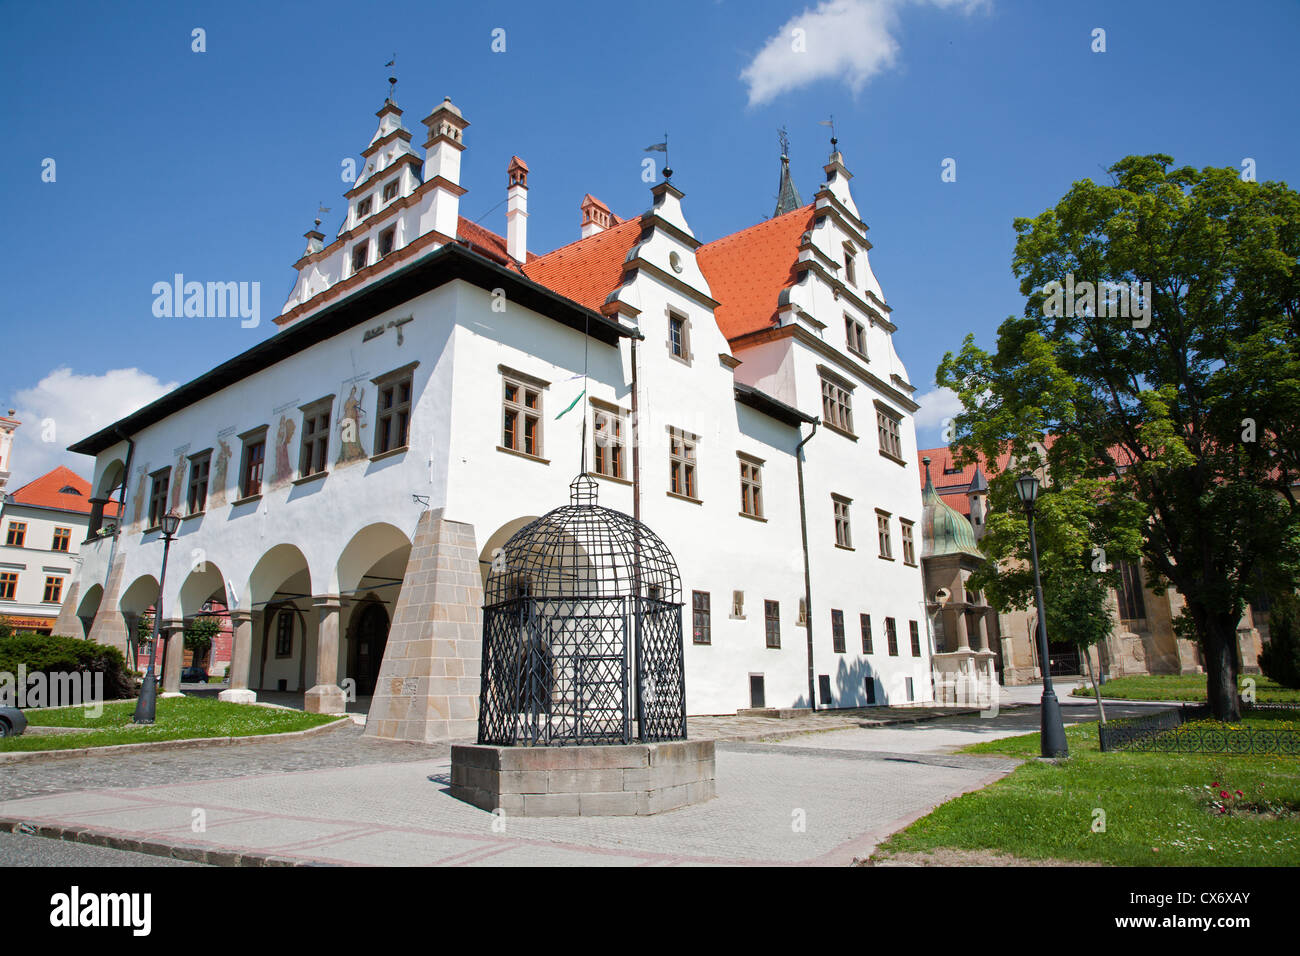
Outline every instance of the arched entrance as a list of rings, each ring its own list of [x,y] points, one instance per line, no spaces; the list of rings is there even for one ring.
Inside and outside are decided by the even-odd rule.
[[[373,694],[388,637],[390,620],[384,603],[371,594],[359,603],[352,617],[352,626],[348,644],[350,651],[349,674],[355,679],[357,696],[369,696]]]

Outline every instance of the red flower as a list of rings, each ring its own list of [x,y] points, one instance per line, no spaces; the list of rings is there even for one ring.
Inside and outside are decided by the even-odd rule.
[[[1220,796],[1225,799],[1229,798],[1229,793],[1226,791],[1220,791]]]
[[[1211,786],[1214,788],[1218,788],[1220,784],[1216,781],[1212,782]]]
[[[1243,796],[1243,792],[1240,790],[1236,790],[1235,792],[1238,797],[1239,797]]]

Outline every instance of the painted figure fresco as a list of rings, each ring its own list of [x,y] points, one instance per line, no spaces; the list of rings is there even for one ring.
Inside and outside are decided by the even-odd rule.
[[[231,455],[230,445],[223,438],[217,438],[218,448],[212,468],[211,488],[207,506],[209,509],[226,504],[228,466]]]
[[[356,386],[352,385],[348,398],[344,401],[339,423],[341,441],[337,464],[344,464],[363,459],[367,457],[362,444],[360,430],[365,427],[363,406],[365,391],[363,387],[359,395]]]
[[[143,508],[145,502],[148,464],[138,470],[138,478],[132,515],[132,525],[138,528],[143,520]]]
[[[169,511],[178,511],[184,487],[185,457],[183,451],[178,457],[171,476],[170,485],[170,498]]]
[[[274,487],[293,479],[293,469],[290,463],[290,447],[296,427],[296,423],[285,416],[281,415],[275,439],[275,467],[271,482]]]

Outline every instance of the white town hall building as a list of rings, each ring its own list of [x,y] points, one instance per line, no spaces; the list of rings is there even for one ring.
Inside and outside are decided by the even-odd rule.
[[[71,448],[95,457],[91,530],[79,575],[56,630],[124,647],[138,615],[154,604],[162,552],[160,516],[173,509],[184,517],[172,549],[162,609],[169,640],[214,596],[229,606],[236,637],[227,699],[251,700],[259,689],[304,692],[308,710],[342,711],[345,691],[371,697],[367,734],[414,740],[472,736],[478,701],[482,583],[496,550],[518,529],[567,500],[582,461],[600,484],[600,504],[639,516],[675,554],[682,577],[688,713],[729,713],[748,707],[854,706],[932,700],[930,643],[923,604],[913,389],[892,344],[893,320],[868,260],[869,244],[841,153],[832,152],[813,202],[800,202],[783,156],[781,197],[774,218],[705,245],[694,236],[668,169],[641,215],[623,219],[590,195],[582,203],[581,238],[543,255],[527,249],[528,166],[516,157],[509,162],[505,238],[460,217],[460,168],[468,122],[448,98],[427,116],[423,159],[391,98],[383,106],[341,229],[331,241],[311,230],[277,334]],[[98,515],[110,500],[121,504],[121,523],[104,524]]]

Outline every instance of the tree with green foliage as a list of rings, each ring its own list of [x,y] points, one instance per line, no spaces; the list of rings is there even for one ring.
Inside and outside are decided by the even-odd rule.
[[[962,461],[1012,452],[1015,469],[1045,467],[1054,484],[1083,487],[1096,520],[1089,530],[1114,539],[1137,535],[1149,583],[1158,591],[1174,585],[1186,603],[1176,626],[1203,648],[1211,709],[1219,720],[1239,720],[1237,625],[1250,594],[1291,589],[1300,570],[1300,509],[1293,486],[1300,478],[1300,195],[1283,183],[1243,181],[1234,168],[1174,168],[1170,156],[1130,156],[1110,167],[1111,183],[1076,182],[1056,206],[1031,219],[1017,219],[1013,268],[1026,298],[1025,313],[1002,322],[992,354],[967,337],[959,355],[947,354],[937,370],[938,383],[956,390],[965,410],[955,418],[955,445]]]
[[[206,615],[192,619],[186,623],[184,631],[184,646],[193,652],[193,663],[197,666],[206,666],[215,636],[220,632],[220,621],[215,617]]]

